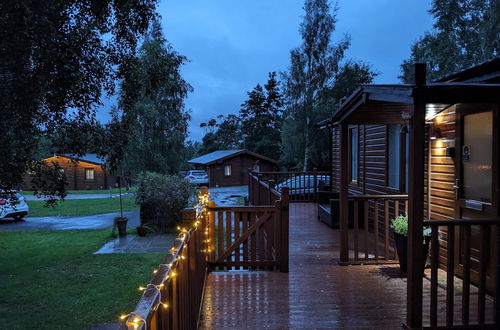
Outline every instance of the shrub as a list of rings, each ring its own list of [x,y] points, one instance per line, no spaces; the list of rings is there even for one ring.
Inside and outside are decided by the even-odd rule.
[[[407,214],[403,215],[402,214],[398,216],[391,220],[391,227],[395,233],[406,236],[408,236],[408,216]],[[430,228],[427,228],[425,226],[423,232],[424,236],[428,236],[432,233],[431,232]]]
[[[139,174],[138,179],[138,185],[136,197],[136,201],[141,207],[141,225],[147,224],[157,226],[160,231],[165,231],[172,227],[181,220],[181,210],[188,206],[188,202],[195,192],[195,187],[191,184],[175,175],[169,175],[152,172],[144,172]]]

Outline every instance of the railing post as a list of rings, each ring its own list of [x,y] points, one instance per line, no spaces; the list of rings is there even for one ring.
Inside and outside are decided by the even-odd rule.
[[[281,235],[280,233],[281,238],[280,269],[281,272],[289,272],[289,196],[288,192],[289,188],[284,186],[281,190]]]
[[[313,170],[314,186],[314,202],[317,203],[318,203],[318,191],[317,182],[318,184],[317,175],[317,169],[316,166]]]
[[[253,181],[253,177],[251,169],[249,169],[248,174],[248,197],[249,203],[252,203]]]
[[[272,191],[274,188],[275,184],[274,180],[269,180],[268,183],[268,203],[269,205],[273,205],[274,201],[273,202],[272,195],[273,197]]]
[[[345,265],[349,262],[348,221],[349,214],[348,195],[348,150],[348,124],[341,124],[340,130],[341,140],[341,146],[343,146],[340,151],[341,171],[340,175],[339,212],[340,217],[339,221],[340,225],[340,265]]]
[[[419,63],[415,65],[415,86],[413,91],[414,97],[413,107],[410,111],[410,131],[409,129],[410,142],[409,177],[412,178],[409,182],[409,188],[408,193],[409,197],[408,224],[408,254],[407,291],[407,326],[410,328],[421,328],[422,324],[422,298],[423,290],[422,273],[421,269],[423,262],[422,244],[423,240],[424,196],[424,168],[425,160],[424,156],[425,126],[425,120],[426,104],[423,93],[425,89],[426,81],[426,69],[425,64]]]
[[[204,235],[203,239],[208,241],[209,252],[208,253],[208,261],[211,262],[215,262],[215,215],[214,211],[209,210],[208,213],[208,235]],[[213,201],[208,201],[208,208],[215,207],[215,202]]]
[[[262,200],[262,195],[263,195],[261,182],[262,174],[258,173],[260,174],[257,174],[258,182],[257,181],[258,185],[257,183],[258,190],[257,205],[263,205]]]

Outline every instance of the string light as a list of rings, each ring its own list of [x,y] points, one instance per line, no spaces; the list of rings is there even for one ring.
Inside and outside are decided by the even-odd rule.
[[[162,299],[161,291],[165,286],[165,281],[170,278],[174,278],[178,275],[176,271],[180,261],[186,259],[186,257],[183,253],[187,248],[191,233],[195,231],[203,223],[199,219],[208,215],[208,208],[209,196],[208,192],[204,194],[200,192],[198,196],[198,202],[194,207],[196,214],[196,218],[191,229],[178,226],[179,233],[176,239],[182,243],[177,247],[173,247],[169,250],[174,258],[169,264],[160,264],[158,269],[153,270],[153,274],[157,274],[160,269],[166,268],[161,283],[156,285],[151,283],[149,283],[146,287],[140,286],[138,290],[146,292],[149,289],[153,289],[157,291],[159,299],[157,304],[152,308],[155,310],[161,306],[166,309],[170,307],[169,302],[163,302]],[[129,323],[136,329],[138,328],[141,323],[144,323],[144,329],[147,330],[147,324],[145,319],[134,313],[120,315],[119,319],[122,320],[133,318]],[[207,238],[201,242],[206,243],[206,248],[201,250],[201,252],[210,253],[210,239]],[[209,235],[209,230],[207,226],[204,231],[204,235]]]

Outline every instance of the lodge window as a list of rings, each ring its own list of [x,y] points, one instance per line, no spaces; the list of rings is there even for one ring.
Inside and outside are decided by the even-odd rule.
[[[350,175],[350,181],[354,183],[358,182],[359,166],[359,147],[358,126],[349,128],[349,147],[350,151],[349,155],[350,159],[350,165],[349,169]]]
[[[224,168],[224,176],[231,176],[231,169],[232,171],[231,165],[225,165]]]
[[[85,179],[88,180],[94,180],[94,169],[90,168],[86,168],[88,169],[85,169]]]
[[[403,132],[400,125],[387,125],[387,187],[398,190],[398,191],[407,192],[408,182],[409,149],[407,146],[409,145],[409,133]]]

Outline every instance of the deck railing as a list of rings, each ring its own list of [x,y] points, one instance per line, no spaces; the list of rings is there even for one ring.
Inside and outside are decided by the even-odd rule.
[[[249,172],[249,200],[252,205],[273,205],[273,202],[279,198],[280,191],[281,187],[286,186],[289,188],[289,198],[290,202],[317,202],[319,191],[323,188],[330,189],[331,180],[330,179],[330,172],[314,171],[273,172]]]
[[[461,219],[457,220],[426,220],[423,225],[431,228],[431,259],[429,319],[429,326],[435,328],[450,328],[455,326],[479,328],[483,329],[490,328],[498,329],[500,325],[500,280],[499,276],[500,266],[498,253],[499,241],[500,219]],[[438,272],[441,258],[445,257],[440,255],[440,242],[445,244],[446,254],[444,263],[446,267],[446,279],[445,284],[446,298],[445,315],[439,312],[443,310],[442,306],[438,306],[438,287],[443,285],[439,279]],[[440,240],[440,235],[446,235],[446,241]],[[461,285],[457,283],[457,275],[461,277]],[[461,294],[461,303],[456,301]],[[473,232],[477,235],[474,242],[473,237]],[[409,305],[409,314],[413,306]],[[444,316],[438,319],[439,314]]]
[[[131,314],[123,316],[129,329],[197,329],[205,282],[208,269],[208,263],[210,250],[207,240],[208,233],[207,190],[202,188],[200,196],[200,203],[197,209],[188,209],[183,211],[183,223],[180,228],[180,233],[169,255],[164,258],[163,262],[155,272],[153,277],[149,284],[140,289],[144,291],[135,309]]]
[[[396,263],[397,257],[390,231],[390,220],[396,216],[406,212],[408,204],[408,195],[353,195],[348,197],[352,208],[349,212],[349,220],[346,224],[340,221],[341,253],[340,265],[382,263]],[[337,209],[339,205],[338,199],[331,199],[331,212],[340,212]]]
[[[180,233],[170,253],[156,271],[150,283],[140,289],[144,291],[134,311],[122,317],[126,322],[127,329],[197,329],[206,279],[210,270],[251,269],[277,270],[288,273],[288,251],[289,247],[288,226],[288,189],[284,187],[273,205],[255,206],[217,206],[208,199],[208,188],[200,188],[199,202],[196,209],[187,209],[183,211],[183,224],[179,227]]]

